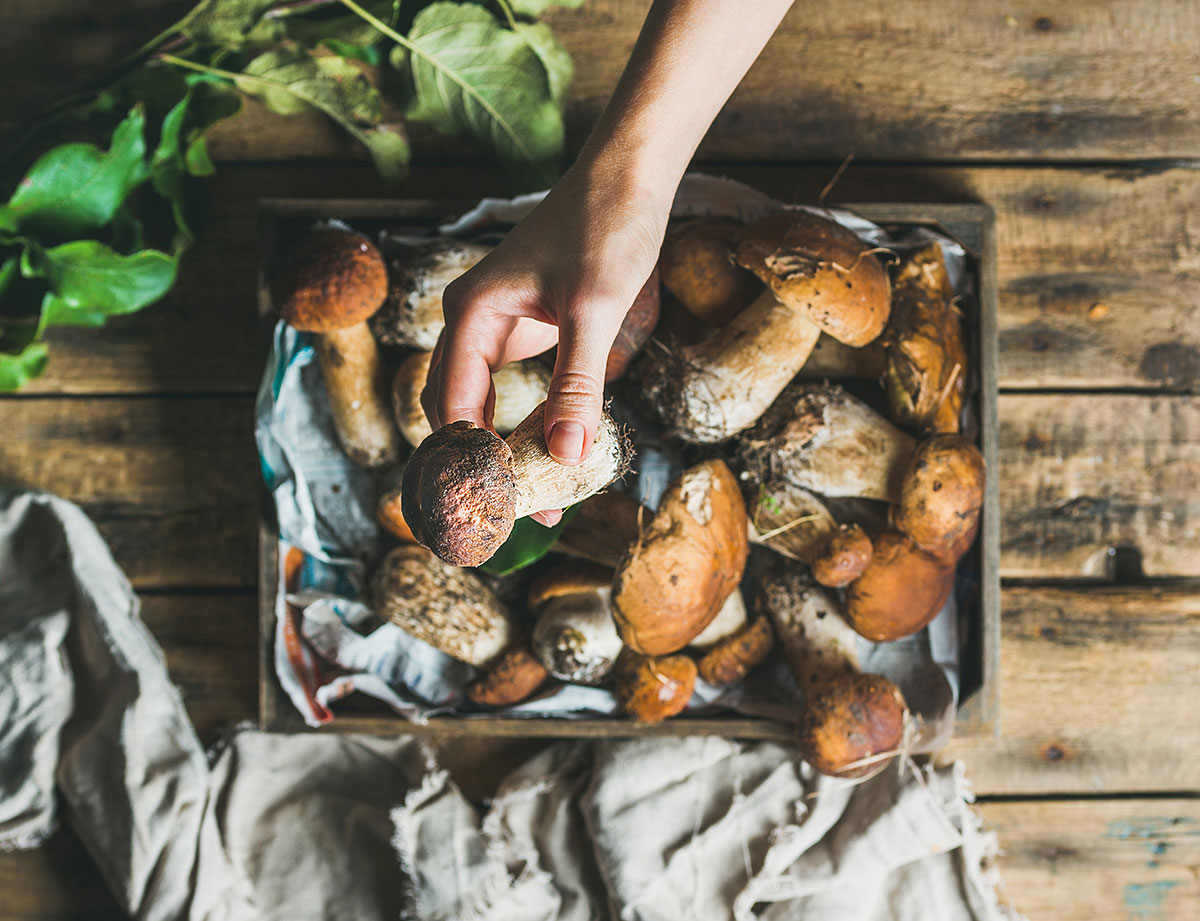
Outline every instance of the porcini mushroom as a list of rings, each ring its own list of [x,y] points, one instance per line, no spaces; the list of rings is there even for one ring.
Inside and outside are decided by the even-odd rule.
[[[789,387],[763,416],[759,423],[741,437],[741,455],[748,469],[764,480],[783,480],[828,497],[857,497],[895,502],[898,498],[905,468],[915,446],[914,440],[879,414],[837,385],[797,385]]]
[[[590,497],[575,506],[575,513],[560,532],[554,547],[556,551],[615,568],[636,540],[642,523],[647,523],[654,515],[627,493],[610,490]]]
[[[958,434],[941,434],[919,444],[907,467],[895,513],[895,525],[925,551],[944,557],[976,527],[982,506],[985,482],[984,459],[977,446]]]
[[[618,629],[627,646],[645,655],[663,655],[683,648],[711,622],[742,578],[748,551],[746,511],[737,482],[723,460],[711,460],[685,470],[665,491],[656,513],[618,567],[613,585],[613,607]]]
[[[838,525],[823,499],[781,477],[742,491],[752,509],[750,516],[751,523],[750,538],[752,543],[767,547],[785,557],[810,562]],[[747,477],[746,485],[752,487],[759,482],[752,477]]]
[[[650,395],[668,429],[686,442],[712,443],[727,439],[753,425],[804,365],[822,329],[851,346],[866,345],[879,335],[888,317],[890,300],[888,275],[863,240],[834,222],[803,211],[782,211],[747,226],[738,236],[737,255],[739,263],[757,274],[769,288],[716,334],[700,343],[680,349],[658,362],[647,382]]]
[[[449,239],[438,239],[416,248],[400,247],[398,254],[389,259],[390,283],[386,302],[371,321],[371,330],[381,344],[396,346],[409,346],[424,350],[433,350],[444,326],[443,305],[442,301],[445,289],[450,283],[473,267],[491,251],[491,247]]]
[[[811,562],[812,573],[817,582],[826,587],[841,588],[851,583],[863,573],[871,561],[873,554],[873,546],[869,538],[859,525],[851,523],[840,525],[814,557]]]
[[[421,547],[407,545],[395,548],[383,558],[372,579],[370,593],[374,610],[378,615],[451,657],[475,666],[486,667],[499,657],[514,639],[514,628],[507,613],[491,591],[472,573],[446,564]]]
[[[656,266],[641,289],[627,312],[609,353],[606,364],[605,381],[610,382],[618,379],[624,375],[630,364],[651,336],[658,322],[660,314],[660,289],[659,272]]]
[[[708,650],[698,661],[698,674],[708,683],[716,686],[732,684],[741,680],[766,659],[774,646],[774,637],[770,622],[766,616],[760,615],[732,634],[725,636]]]
[[[552,675],[564,681],[593,686],[602,684],[609,676],[624,645],[614,625],[610,605],[612,569],[587,562],[571,562],[557,567],[543,574],[530,587],[529,608],[539,614],[531,639],[532,654]]]
[[[492,376],[495,398],[493,414],[493,427],[502,436],[510,433],[546,398],[550,381],[550,372],[541,364],[535,361],[519,361],[504,365]],[[425,384],[433,352],[416,352],[404,360],[397,369],[392,386],[392,403],[398,428],[408,443],[415,447],[433,432],[420,401],[420,396]]]
[[[877,642],[887,642],[910,635],[926,626],[946,604],[954,583],[954,565],[923,551],[909,536],[896,531],[887,531],[876,538],[871,561],[864,571],[847,589],[845,614],[848,621],[860,635]]]
[[[532,654],[527,646],[519,644],[508,649],[488,670],[484,675],[468,686],[467,693],[468,699],[477,704],[493,707],[512,706],[528,698],[542,686],[549,676],[547,670]]]
[[[388,408],[378,348],[365,322],[382,304],[387,292],[387,277],[383,259],[375,246],[362,236],[342,230],[328,229],[309,234],[276,277],[273,286],[282,318],[295,329],[314,334],[314,346],[341,446],[353,462],[366,467],[379,467],[397,461],[401,443]]]
[[[658,657],[645,656],[626,649],[619,658],[615,670],[614,692],[621,710],[643,724],[656,724],[685,710],[691,698],[698,673],[696,663],[683,654]]]
[[[732,249],[739,225],[726,221],[689,220],[672,227],[666,235],[660,258],[663,286],[697,319],[713,327],[723,327],[752,302],[762,290],[762,285],[752,273],[734,263]]]
[[[403,517],[402,504],[402,493],[398,484],[384,490],[377,501],[376,512],[376,518],[379,524],[390,534],[405,543],[415,544],[416,540],[411,529]]]
[[[805,698],[805,709],[799,724],[799,741],[802,754],[818,771],[836,776],[859,777],[878,769],[895,755],[902,744],[908,709],[900,690],[889,680],[876,674],[862,674],[856,650],[856,635],[839,612],[835,598],[798,571],[778,569],[764,577],[757,602],[770,619],[790,667]]]
[[[604,488],[626,472],[633,449],[628,439],[607,413],[603,414],[587,458],[576,467],[561,465],[551,456],[544,440],[544,407],[542,403],[505,440],[464,420],[443,427],[423,441],[410,458],[402,483],[404,517],[419,542],[453,565],[475,567],[489,559],[508,537],[516,519],[543,510],[567,507]]]
[[[748,618],[744,599],[739,588],[731,592],[713,620],[698,634],[690,641],[689,646],[699,650],[706,650],[745,627]]]

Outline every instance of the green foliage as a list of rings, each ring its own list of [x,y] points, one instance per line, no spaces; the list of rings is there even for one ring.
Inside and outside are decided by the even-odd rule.
[[[0,328],[0,391],[11,391],[19,389],[30,380],[40,375],[44,370],[48,359],[46,345],[40,342],[31,342],[19,347],[14,351],[8,351],[8,337],[4,334],[7,330]]]
[[[201,0],[171,31],[180,33],[199,45],[211,45],[227,48],[240,48],[245,44],[247,35],[276,0]]]
[[[516,14],[536,18],[540,16],[552,7],[579,8],[585,0],[508,0],[509,5]]]
[[[557,525],[548,528],[529,518],[518,519],[508,538],[492,557],[478,568],[495,575],[506,575],[529,566],[541,559],[551,551],[562,530],[579,509],[575,506],[566,510],[561,521]]]

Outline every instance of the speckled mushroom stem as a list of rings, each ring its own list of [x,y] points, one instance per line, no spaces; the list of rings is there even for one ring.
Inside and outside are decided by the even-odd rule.
[[[377,345],[366,323],[359,323],[342,329],[315,334],[314,346],[330,402],[335,427],[343,448],[352,461],[364,467],[380,467],[399,460],[400,440],[388,404],[385,381]]]

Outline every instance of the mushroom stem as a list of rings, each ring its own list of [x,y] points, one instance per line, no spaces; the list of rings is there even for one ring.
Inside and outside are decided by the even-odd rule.
[[[399,458],[400,442],[389,410],[378,347],[365,321],[341,329],[315,334],[315,350],[328,395],[336,431],[346,454],[357,464],[367,467],[378,467],[394,462]]]

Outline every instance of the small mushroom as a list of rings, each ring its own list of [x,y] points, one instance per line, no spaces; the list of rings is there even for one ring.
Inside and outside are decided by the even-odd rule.
[[[394,548],[381,562],[370,584],[375,613],[453,658],[480,667],[487,667],[509,647],[514,637],[514,629],[507,613],[491,591],[472,573],[446,564],[421,547],[408,545]]]
[[[555,677],[567,682],[595,686],[606,682],[624,645],[614,625],[610,606],[612,569],[587,562],[572,562],[552,569],[537,579],[530,588],[529,607],[540,615],[533,631],[531,646],[534,657]]]
[[[549,673],[525,645],[517,645],[508,649],[489,669],[484,675],[468,686],[467,693],[468,699],[477,704],[493,707],[507,707],[521,702],[537,691],[545,683]]]
[[[404,517],[419,542],[453,565],[475,567],[488,560],[510,535],[516,519],[542,510],[565,508],[604,488],[627,471],[633,447],[607,412],[602,417],[594,443],[584,463],[573,467],[560,464],[550,455],[544,439],[544,404],[540,405],[505,440],[464,420],[443,427],[422,442],[411,457],[402,482]]]
[[[843,524],[831,536],[820,552],[811,561],[812,574],[819,584],[832,588],[843,588],[859,577],[870,563],[873,555],[873,544],[858,524]]]
[[[653,333],[660,316],[660,292],[659,271],[656,267],[641,289],[627,312],[609,353],[606,365],[605,381],[610,382],[618,379],[624,375],[629,366]]]
[[[616,666],[614,692],[621,710],[643,724],[656,724],[683,711],[690,701],[698,673],[697,665],[684,654],[658,657],[640,655],[628,649],[621,654]]]
[[[698,664],[699,676],[710,684],[718,686],[732,684],[741,680],[766,659],[774,646],[774,636],[769,619],[761,614],[736,632],[723,638],[704,654]]]
[[[763,479],[783,480],[828,497],[857,497],[896,502],[898,498],[905,468],[915,447],[915,441],[875,411],[836,385],[797,385],[786,390],[754,428],[742,435],[740,453],[748,469]]]
[[[911,635],[926,626],[946,604],[954,583],[954,565],[925,552],[908,535],[888,530],[875,539],[872,559],[860,577],[850,584],[846,597],[846,618],[860,635],[877,642],[887,642]]]
[[[919,444],[905,472],[895,516],[895,525],[924,550],[943,557],[977,526],[982,506],[985,482],[984,458],[977,446],[959,435],[942,433]]]
[[[492,376],[495,398],[493,413],[493,426],[501,436],[509,434],[546,398],[550,381],[550,372],[537,361],[519,361],[504,365]],[[433,432],[420,401],[421,393],[425,385],[433,352],[416,352],[404,360],[397,369],[392,386],[392,404],[398,428],[408,443],[415,447]]]
[[[686,441],[709,444],[726,440],[754,424],[806,362],[822,329],[851,346],[863,346],[877,337],[887,319],[890,303],[888,276],[882,265],[855,234],[834,222],[804,211],[783,211],[749,225],[738,235],[737,254],[739,263],[759,275],[769,288],[716,334],[698,344],[681,348],[657,362],[647,381],[649,393],[669,431]]]
[[[752,302],[762,290],[762,285],[752,273],[734,263],[732,249],[739,225],[725,221],[694,220],[682,222],[669,230],[663,245],[660,261],[663,285],[695,318],[713,327],[723,327]]]
[[[799,744],[804,757],[820,772],[843,777],[864,776],[891,759],[902,743],[908,709],[900,691],[891,681],[878,675],[862,673],[856,650],[857,636],[840,613],[834,597],[798,571],[778,569],[767,574],[760,588],[758,603],[772,623],[790,667],[806,700],[799,726]]]
[[[282,318],[297,330],[314,333],[314,345],[339,439],[349,459],[364,467],[378,467],[393,463],[399,458],[400,440],[388,409],[379,351],[365,321],[379,309],[387,293],[387,276],[382,257],[376,247],[363,237],[346,231],[329,229],[310,234],[293,253],[272,284]]]
[[[491,247],[449,239],[439,239],[417,248],[399,247],[398,254],[389,259],[390,283],[386,302],[371,321],[371,330],[380,343],[391,346],[409,346],[424,350],[433,350],[444,325],[442,298],[446,287],[474,266],[491,251]]]
[[[613,585],[614,616],[622,638],[634,651],[647,655],[662,655],[682,649],[712,621],[743,576],[748,551],[746,511],[737,482],[723,460],[711,460],[685,470],[666,490],[653,518],[619,565]]]

